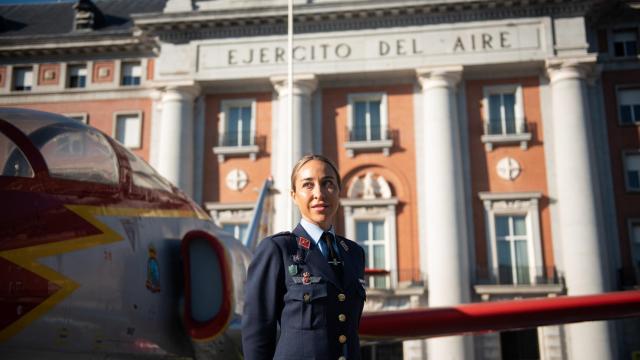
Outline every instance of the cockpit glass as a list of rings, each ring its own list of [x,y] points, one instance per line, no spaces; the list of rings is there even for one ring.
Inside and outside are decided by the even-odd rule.
[[[132,177],[134,185],[145,188],[161,190],[171,192],[172,188],[170,183],[159,175],[157,173],[154,169],[143,160],[139,158],[126,149],[127,156],[132,170]]]
[[[34,177],[34,173],[32,168],[22,151],[16,146],[14,142],[5,135],[0,132],[0,169],[1,171],[0,176],[19,177]]]
[[[84,127],[79,129],[70,128],[57,134],[44,143],[40,149],[47,164],[51,176],[73,180],[112,184],[118,184],[118,166],[116,154],[104,136],[94,129]]]
[[[50,176],[59,178],[108,184],[119,184],[119,172],[117,157],[109,142],[100,132],[77,121],[55,114],[22,109],[0,109],[3,118],[23,132],[41,153],[46,163]]]

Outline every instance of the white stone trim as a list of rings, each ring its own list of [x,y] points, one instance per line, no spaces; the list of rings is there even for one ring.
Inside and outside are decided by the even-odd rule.
[[[533,285],[537,284],[537,279],[545,277],[545,270],[543,265],[540,222],[539,200],[542,196],[541,192],[490,193],[488,192],[480,192],[478,195],[483,202],[485,213],[486,234],[487,244],[488,271],[492,280],[498,280],[500,275],[496,272],[498,268],[497,255],[497,247],[495,229],[495,217],[498,215],[524,215],[526,220],[527,229],[529,261],[530,265],[529,272],[531,284]]]
[[[139,137],[135,145],[130,147],[123,144],[122,145],[130,149],[141,149],[143,144],[142,145],[143,131],[144,128],[143,123],[144,119],[143,118],[143,112],[140,110],[123,110],[121,111],[117,111],[113,113],[112,118],[113,119],[112,124],[112,130],[111,134],[112,138],[117,139],[116,135],[118,117],[123,116],[132,115],[137,117],[139,121],[139,127],[140,125],[139,133]]]
[[[356,239],[355,226],[356,221],[380,221],[384,221],[385,238],[387,241],[385,245],[385,263],[388,265],[386,269],[392,271],[389,276],[389,288],[394,289],[398,286],[398,273],[393,271],[398,269],[397,256],[396,205],[399,201],[395,198],[380,200],[355,200],[341,199],[341,203],[344,211],[345,236],[350,239]]]
[[[622,123],[621,119],[622,117],[620,111],[620,92],[627,90],[636,90],[640,91],[640,83],[635,83],[633,84],[626,84],[622,85],[618,84],[615,86],[616,108],[616,114],[617,118],[616,121],[618,126],[626,126],[624,127],[633,126],[640,126],[640,120],[636,122],[632,122],[631,124],[626,124]],[[639,99],[638,104],[640,104],[640,97]]]
[[[367,139],[369,140],[350,140],[348,137],[345,141],[344,146],[347,150],[347,155],[352,158],[357,151],[372,150],[381,149],[385,156],[389,156],[391,147],[393,146],[393,142],[392,138],[388,137],[388,113],[387,96],[386,92],[375,92],[371,93],[354,93],[348,94],[347,117],[347,135],[353,130],[354,114],[354,103],[358,101],[380,101],[380,129],[381,139],[377,140]],[[369,124],[366,129],[371,129]]]
[[[492,151],[495,143],[520,143],[521,149],[526,150],[528,147],[528,142],[532,139],[532,134],[526,128],[526,122],[522,90],[522,84],[514,84],[492,85],[483,87],[483,97],[482,101],[483,111],[483,122],[484,132],[480,139],[485,145],[486,151]],[[489,131],[490,118],[489,113],[489,105],[488,96],[496,94],[504,94],[507,93],[513,93],[515,96],[515,102],[514,109],[516,133],[512,134],[490,134]]]
[[[85,124],[89,124],[88,120],[89,118],[89,114],[86,112],[79,112],[77,113],[62,113],[62,115],[71,118],[75,118]]]
[[[241,224],[250,224],[255,206],[255,202],[222,203],[218,202],[205,202],[204,207],[209,213],[216,224],[221,227],[224,223]]]
[[[256,111],[256,99],[252,98],[245,98],[241,99],[234,99],[222,100],[220,103],[220,110],[218,114],[218,134],[217,145],[213,147],[212,152],[217,155],[219,164],[225,161],[225,155],[229,156],[238,155],[248,155],[252,160],[256,160],[259,149],[258,145],[254,142],[256,135],[256,120],[257,116]],[[250,139],[250,145],[225,146],[221,144],[223,137],[228,126],[228,112],[230,107],[245,107],[249,106],[251,109],[250,129],[249,133]]]

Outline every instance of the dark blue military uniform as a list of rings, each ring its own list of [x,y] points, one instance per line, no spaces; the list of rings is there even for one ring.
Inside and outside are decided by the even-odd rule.
[[[244,358],[248,360],[263,359],[360,359],[358,332],[360,318],[366,296],[364,286],[364,250],[354,242],[338,236],[336,242],[340,257],[344,262],[342,279],[337,278],[321,251],[302,226],[298,225],[293,233],[283,232],[263,239],[259,245],[249,268],[245,292],[245,302],[242,320],[242,334]],[[278,325],[280,325],[280,337],[276,338]]]

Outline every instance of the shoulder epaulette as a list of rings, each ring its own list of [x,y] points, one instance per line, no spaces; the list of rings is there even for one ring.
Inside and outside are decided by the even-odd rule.
[[[272,235],[271,237],[286,236],[290,236],[291,234],[291,232],[289,231],[283,231]]]

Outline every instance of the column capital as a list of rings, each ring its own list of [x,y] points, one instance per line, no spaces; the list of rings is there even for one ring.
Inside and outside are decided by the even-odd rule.
[[[460,80],[462,76],[463,68],[462,66],[446,66],[441,67],[428,67],[415,69],[419,81],[423,89],[427,89],[441,87],[445,87],[454,88]]]
[[[563,80],[572,79],[586,79],[595,72],[595,68],[597,57],[596,55],[587,55],[583,56],[566,58],[557,58],[547,59],[545,64],[548,75],[552,83]]]
[[[201,90],[200,86],[197,84],[173,84],[165,87],[165,90],[162,96],[162,101],[176,101],[187,100],[192,101],[200,94]]]
[[[305,95],[310,96],[317,87],[318,82],[317,77],[313,74],[301,74],[293,76],[293,83],[292,90],[294,95]],[[287,76],[281,75],[271,77],[270,79],[275,89],[280,96],[286,95],[288,92],[288,80]]]

